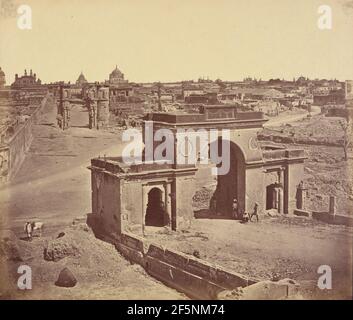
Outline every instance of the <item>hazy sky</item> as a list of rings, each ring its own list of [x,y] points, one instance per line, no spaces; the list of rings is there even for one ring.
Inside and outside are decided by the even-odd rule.
[[[226,80],[240,80],[247,76],[265,79],[276,77],[290,79],[303,75],[312,78],[337,78],[341,80],[353,78],[353,5],[351,0],[164,0],[25,0],[0,0],[17,4],[31,5],[33,17],[33,30],[21,30],[17,28],[16,17],[0,17],[0,65],[6,74],[7,85],[13,81],[15,72],[21,74],[25,68],[32,69],[45,82],[62,80],[75,81],[82,70],[89,81],[104,81],[117,63],[127,79],[138,82],[165,81],[196,79],[201,76]],[[323,4],[331,5],[333,15],[333,30],[321,30],[317,27],[318,7]]]

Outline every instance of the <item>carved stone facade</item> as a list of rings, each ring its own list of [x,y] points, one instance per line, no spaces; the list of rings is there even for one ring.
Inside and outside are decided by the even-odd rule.
[[[148,159],[143,155],[144,163],[135,165],[126,165],[120,157],[91,159],[92,195],[92,208],[93,216],[107,233],[123,233],[128,226],[140,225],[143,232],[146,225],[165,226],[175,230],[189,227],[193,219],[192,198],[195,193],[195,175],[198,169],[196,164],[178,164],[177,148],[181,138],[180,129],[203,129],[209,134],[218,128],[218,136],[214,142],[220,143],[223,129],[230,129],[230,169],[227,174],[217,176],[217,187],[210,204],[210,213],[230,219],[240,218],[232,212],[233,199],[237,200],[240,216],[246,212],[250,214],[256,205],[259,213],[269,209],[274,209],[281,213],[291,213],[296,207],[297,188],[303,176],[304,151],[295,149],[290,150],[271,147],[262,149],[257,142],[256,136],[265,121],[261,112],[236,112],[236,106],[206,106],[196,114],[174,113],[154,113],[147,117],[143,127],[143,140],[147,149],[148,142],[145,129],[148,123],[153,123],[153,138],[158,129],[168,129],[172,132],[175,152],[167,162],[156,159]],[[164,142],[152,141],[154,151]],[[201,150],[195,150],[198,155]]]
[[[100,129],[108,126],[110,113],[109,110],[109,87],[105,85],[96,84],[88,87],[82,88],[82,95],[84,98],[84,102],[88,111],[88,125],[90,129]],[[59,97],[57,117],[58,122],[58,126],[64,130],[70,128],[70,115],[71,103],[72,101],[77,102],[77,100],[73,95],[73,91],[70,85],[60,85],[59,90]]]

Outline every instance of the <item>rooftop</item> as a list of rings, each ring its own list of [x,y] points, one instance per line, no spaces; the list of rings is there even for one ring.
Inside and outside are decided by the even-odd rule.
[[[256,121],[265,122],[264,116],[262,112],[242,112],[238,111],[238,105],[230,105],[221,104],[217,105],[203,105],[199,107],[199,113],[189,113],[177,111],[173,112],[163,113],[152,113],[146,116],[145,120],[150,120],[156,122],[161,122],[173,124],[200,123],[209,123],[221,121],[241,122]]]

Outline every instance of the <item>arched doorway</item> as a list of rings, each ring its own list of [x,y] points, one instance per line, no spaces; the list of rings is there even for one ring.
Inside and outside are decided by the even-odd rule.
[[[165,208],[165,204],[163,200],[163,193],[159,188],[155,187],[150,190],[148,194],[148,200],[145,219],[145,226],[156,226],[160,227],[165,226],[169,224],[169,217],[167,213]]]
[[[266,188],[266,210],[276,209],[280,214],[281,211],[281,201],[282,201],[281,197],[282,191],[282,187],[279,183],[275,183],[268,185]]]
[[[245,210],[245,159],[242,151],[234,142],[230,142],[229,165],[229,170],[227,174],[217,176],[217,186],[210,203],[211,210],[214,211],[219,215],[231,218],[240,218]],[[220,137],[216,143],[218,143],[218,151],[220,155],[223,152],[222,147],[222,141]],[[237,216],[233,216],[233,201],[235,198],[237,202]]]

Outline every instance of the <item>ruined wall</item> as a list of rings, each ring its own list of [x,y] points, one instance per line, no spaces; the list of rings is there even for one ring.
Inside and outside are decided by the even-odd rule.
[[[285,193],[284,204],[284,208],[287,208],[286,204],[288,204],[288,212],[284,212],[292,214],[296,208],[296,198],[297,188],[299,184],[303,178],[304,174],[304,167],[302,163],[293,163],[287,166],[287,170],[285,170],[285,175],[284,179],[285,189],[286,191],[287,189],[288,197],[286,200],[286,195]]]
[[[245,207],[245,211],[249,213],[253,211],[254,205],[256,201],[259,204],[258,211],[259,214],[263,213],[265,209],[266,202],[265,181],[265,175],[262,167],[258,168],[246,168],[246,182],[245,193],[246,191],[245,200],[246,202]]]
[[[120,194],[120,182],[117,177],[112,176],[106,173],[97,171],[91,171],[92,205],[92,212],[102,231],[108,234],[121,232],[121,221]]]
[[[191,297],[197,299],[216,299],[218,294],[225,290],[231,290],[238,287],[244,287],[256,283],[258,280],[249,278],[211,263],[202,260],[189,255],[154,244],[149,243],[144,239],[135,235],[129,234],[122,234],[119,238],[109,240],[115,244],[117,249],[124,257],[133,262],[139,264],[152,276],[173,288],[185,293]]]
[[[121,206],[122,214],[129,224],[143,224],[142,199],[143,198],[142,191],[143,193],[141,182],[139,181],[123,181],[122,183]]]
[[[20,125],[13,135],[3,148],[1,154],[2,158],[0,171],[1,175],[0,183],[4,183],[12,179],[16,174],[20,168],[23,162],[33,140],[33,135],[32,130],[33,126],[39,118],[42,112],[49,108],[54,106],[54,102],[51,96],[47,95],[43,99],[38,107],[26,121],[23,125]]]
[[[0,148],[0,184],[1,184],[5,183],[8,179],[9,171],[9,150],[8,146],[4,146]]]
[[[182,229],[189,228],[194,217],[193,209],[192,204],[192,198],[195,192],[196,187],[195,184],[195,177],[177,177],[174,186],[172,184],[172,193],[176,193],[175,209],[172,204],[172,212],[176,209],[176,229]]]
[[[33,119],[28,119],[24,125],[16,132],[8,143],[9,151],[9,179],[11,179],[16,173],[18,171],[24,160],[27,152],[33,140],[32,127],[33,123]]]

